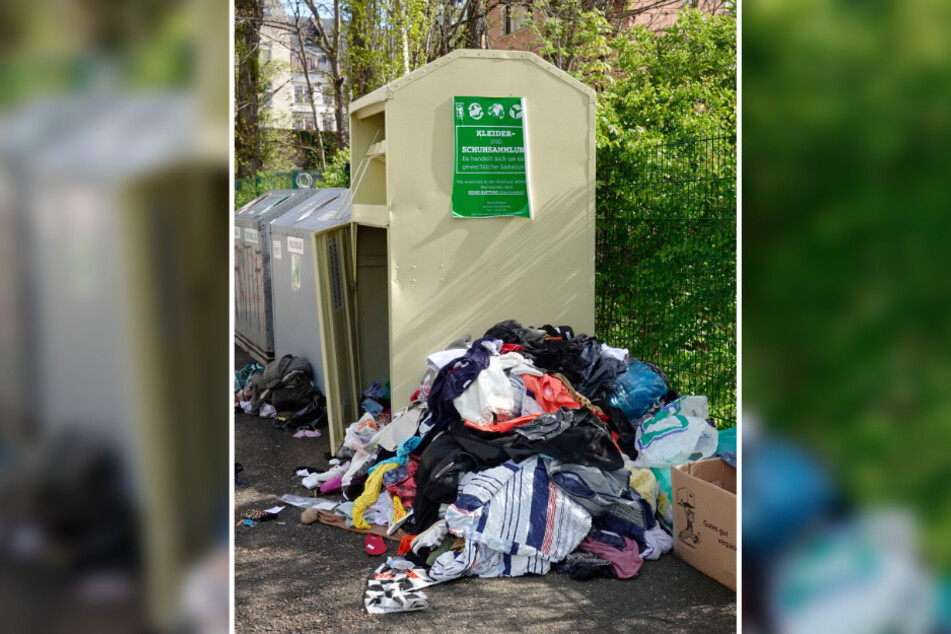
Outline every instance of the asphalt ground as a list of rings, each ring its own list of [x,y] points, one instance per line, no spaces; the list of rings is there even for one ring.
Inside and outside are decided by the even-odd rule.
[[[301,525],[299,509],[288,505],[276,520],[235,528],[235,625],[238,632],[646,632],[731,632],[736,630],[736,594],[668,553],[656,561],[645,561],[637,577],[627,580],[601,578],[577,582],[556,572],[540,577],[485,579],[466,578],[424,589],[431,607],[422,611],[385,615],[368,615],[362,603],[367,576],[390,555],[395,555],[397,544],[387,540],[388,553],[377,558],[366,553],[362,535],[319,524]],[[274,428],[271,420],[235,413],[235,460],[245,468],[237,477],[250,484],[235,488],[235,518],[242,518],[249,508],[265,509],[280,504],[282,494],[310,495],[294,474],[295,466],[327,467],[328,435],[324,425],[319,438],[293,438],[293,432]],[[240,368],[251,359],[236,346],[234,367]]]

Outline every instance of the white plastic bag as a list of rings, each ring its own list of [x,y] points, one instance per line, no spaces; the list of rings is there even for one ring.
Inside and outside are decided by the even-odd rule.
[[[656,468],[671,467],[712,456],[716,451],[718,436],[716,428],[708,424],[705,419],[708,410],[706,397],[685,397],[673,403],[642,424],[636,435],[636,446],[639,453],[636,465]]]
[[[679,414],[687,416],[705,419],[709,418],[709,410],[707,396],[683,396],[661,409],[670,411],[674,414]]]
[[[366,446],[378,431],[378,426],[372,415],[366,413],[357,421],[353,423],[347,428],[343,444],[351,449],[358,454],[370,453]]]

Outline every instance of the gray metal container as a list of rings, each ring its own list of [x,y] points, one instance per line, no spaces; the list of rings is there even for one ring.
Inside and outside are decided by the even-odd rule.
[[[327,393],[320,332],[318,285],[316,277],[317,259],[314,254],[314,236],[342,227],[345,232],[341,237],[349,235],[350,208],[341,209],[347,194],[346,188],[316,189],[316,195],[270,222],[271,280],[273,294],[274,346],[276,358],[289,353],[306,358],[311,363],[315,383],[322,393]],[[344,266],[334,237],[330,266]]]
[[[235,339],[253,358],[265,364],[274,358],[273,320],[273,310],[271,298],[270,231],[270,222],[315,195],[320,190],[300,189],[296,190],[275,190],[267,193],[235,212]]]
[[[85,123],[105,106],[101,99],[52,99],[29,103],[0,116],[0,411],[4,412],[0,433],[19,438],[27,418],[35,414],[42,397],[33,391],[38,383],[36,360],[37,334],[34,293],[37,280],[33,279],[30,257],[34,251],[30,207],[35,204],[38,190],[51,184],[31,167],[37,155],[48,152],[50,147]]]

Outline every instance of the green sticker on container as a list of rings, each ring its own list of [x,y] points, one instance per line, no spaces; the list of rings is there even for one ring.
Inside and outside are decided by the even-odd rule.
[[[295,253],[291,255],[291,286],[293,291],[298,291],[301,286],[301,264],[300,255]]]
[[[528,178],[524,107],[524,98],[454,97],[453,111],[454,123],[454,176],[452,194],[452,217],[473,218],[508,216],[532,218]]]

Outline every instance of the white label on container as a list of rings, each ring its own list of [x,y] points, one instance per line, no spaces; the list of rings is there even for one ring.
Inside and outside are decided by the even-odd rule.
[[[304,251],[304,242],[302,238],[288,236],[287,241],[287,248],[289,253],[303,255]]]
[[[258,243],[258,230],[250,228],[244,228],[244,237],[246,242],[250,242],[256,244]]]
[[[282,259],[282,244],[281,240],[272,240],[272,254],[274,258],[279,260]]]

